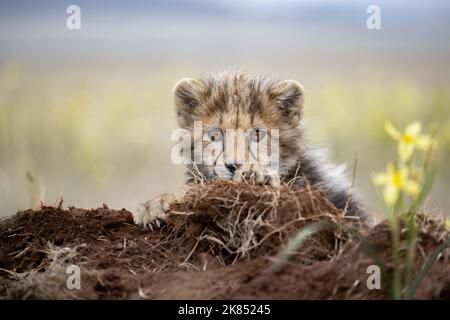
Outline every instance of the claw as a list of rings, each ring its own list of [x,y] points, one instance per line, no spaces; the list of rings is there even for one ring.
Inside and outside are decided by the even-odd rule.
[[[166,215],[170,214],[170,201],[173,201],[173,196],[161,196],[145,203],[141,205],[133,215],[133,219],[135,223],[143,227],[152,231],[162,227],[164,224]]]
[[[254,183],[262,185],[269,185],[275,187],[279,186],[280,182],[278,172],[274,171],[269,168],[259,167],[254,167],[250,168],[245,168],[236,173],[234,178],[235,180],[254,181]]]

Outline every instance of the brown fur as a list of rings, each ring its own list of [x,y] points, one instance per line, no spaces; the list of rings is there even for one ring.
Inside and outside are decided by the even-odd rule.
[[[223,131],[231,129],[279,129],[279,139],[280,163],[277,175],[282,182],[294,181],[294,187],[301,187],[308,183],[315,187],[322,188],[327,198],[339,208],[347,208],[347,212],[352,215],[361,216],[365,215],[350,189],[350,185],[334,166],[329,165],[324,157],[316,154],[310,147],[306,145],[301,126],[304,96],[303,87],[295,80],[279,81],[266,77],[253,77],[243,73],[236,72],[215,74],[203,80],[183,79],[175,85],[174,94],[178,122],[181,128],[193,131],[194,121],[202,121],[203,132],[215,128]],[[219,166],[200,164],[195,166],[191,164],[187,166],[188,183],[194,180],[193,172],[198,171],[205,179],[229,179],[236,178],[236,174],[259,170],[254,166],[242,166],[241,170],[229,171]],[[333,175],[335,170],[337,174]]]

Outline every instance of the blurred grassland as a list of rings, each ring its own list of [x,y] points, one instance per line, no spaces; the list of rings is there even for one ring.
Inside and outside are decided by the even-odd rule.
[[[29,69],[17,62],[12,61],[0,65],[0,216],[12,215],[16,210],[37,206],[40,200],[53,205],[62,195],[66,204],[82,207],[94,207],[106,203],[112,207],[134,209],[137,203],[162,193],[174,190],[183,183],[183,168],[171,163],[170,154],[173,144],[169,136],[176,126],[171,93],[172,86],[181,77],[201,74],[198,70],[185,69],[181,71],[172,66],[155,68],[151,73],[141,72],[120,73],[113,70],[95,71],[59,70],[38,71]],[[308,122],[308,137],[312,142],[330,146],[334,160],[349,162],[349,167],[357,159],[357,188],[373,213],[379,211],[370,179],[372,173],[383,170],[386,162],[395,158],[395,146],[382,129],[387,118],[400,129],[413,120],[421,120],[427,130],[438,130],[438,164],[439,174],[427,207],[434,211],[447,211],[450,203],[448,196],[450,172],[448,161],[450,154],[450,84],[444,81],[431,84],[420,83],[414,79],[392,77],[388,81],[375,75],[346,81],[340,78],[325,78],[306,86],[306,98],[305,117]],[[303,81],[300,73],[297,79]]]

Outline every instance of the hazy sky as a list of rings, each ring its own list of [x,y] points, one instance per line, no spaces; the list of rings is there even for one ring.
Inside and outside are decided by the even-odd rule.
[[[410,1],[364,1],[350,0],[346,1],[318,0],[297,1],[289,0],[255,0],[245,1],[238,0],[138,1],[128,2],[115,0],[19,1],[0,2],[0,59],[52,59],[56,57],[115,54],[146,57],[164,56],[167,52],[185,54],[213,55],[234,54],[237,49],[243,52],[281,50],[323,52],[330,50],[375,52],[424,52],[428,54],[449,52],[448,30],[450,30],[450,1],[439,0],[423,1],[416,0]],[[78,4],[81,9],[82,30],[70,31],[66,29],[66,7],[71,4]],[[377,3],[381,9],[382,31],[369,31],[366,27],[367,5]]]

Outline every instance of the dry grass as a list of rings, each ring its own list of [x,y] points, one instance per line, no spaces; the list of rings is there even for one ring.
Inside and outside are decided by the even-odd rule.
[[[172,236],[176,237],[182,241],[195,239],[195,243],[190,253],[184,262],[188,261],[193,252],[199,248],[219,257],[223,264],[233,264],[240,259],[250,259],[260,255],[274,255],[281,245],[287,243],[290,237],[302,226],[318,221],[329,221],[339,225],[355,225],[355,218],[348,217],[326,200],[321,192],[307,187],[300,190],[293,190],[289,184],[282,184],[279,188],[260,186],[249,182],[245,183],[232,181],[202,182],[190,188],[182,200],[171,205],[172,210],[167,223]],[[340,249],[338,244],[349,236],[341,230],[334,230],[332,235],[336,240],[336,250]],[[310,240],[323,243],[328,242],[330,235],[327,231]],[[311,248],[322,248],[316,242]]]
[[[74,291],[69,290],[65,290],[67,275],[67,268],[73,263],[74,259],[78,254],[80,248],[86,246],[85,244],[72,247],[62,247],[56,246],[47,241],[46,247],[42,252],[46,254],[46,258],[42,261],[40,265],[30,270],[20,273],[9,270],[1,269],[0,270],[9,274],[15,281],[14,291],[13,295],[20,294],[24,300],[30,297],[38,297],[41,299],[75,299],[76,295]],[[27,247],[21,252],[26,252],[31,247]]]
[[[387,297],[383,290],[367,290],[367,267],[375,263],[361,243],[359,234],[374,245],[384,265],[390,270],[392,266],[391,243],[389,228],[385,222],[369,229],[347,216],[326,200],[321,191],[308,188],[293,190],[287,183],[277,188],[233,181],[215,181],[200,183],[191,187],[180,201],[173,203],[166,225],[157,231],[142,230],[134,225],[130,213],[125,210],[115,211],[106,207],[89,210],[72,208],[68,210],[55,207],[43,207],[37,211],[29,210],[18,214],[1,227],[0,244],[0,298],[53,299],[136,299],[212,299],[216,298],[253,299],[382,299]],[[424,299],[447,297],[450,290],[448,271],[450,248],[440,254],[418,289],[416,297]],[[418,225],[418,238],[417,271],[429,254],[450,235],[443,222],[426,215],[420,215]],[[318,222],[329,222],[340,227],[313,233],[276,272],[270,272],[277,261],[277,256],[302,227]],[[67,267],[72,263],[81,268],[81,290],[67,290]]]

